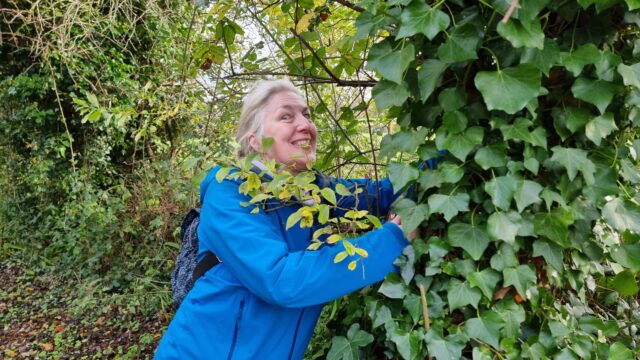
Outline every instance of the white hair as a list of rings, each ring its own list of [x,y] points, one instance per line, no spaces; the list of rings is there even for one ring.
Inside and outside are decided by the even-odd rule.
[[[255,134],[258,138],[262,137],[264,114],[264,109],[271,97],[277,93],[290,91],[295,93],[304,99],[302,93],[292,84],[290,80],[286,79],[265,80],[257,82],[251,90],[244,96],[242,109],[236,133],[236,140],[240,147],[237,157],[242,158],[249,154],[253,149],[249,143],[248,139],[251,134]]]

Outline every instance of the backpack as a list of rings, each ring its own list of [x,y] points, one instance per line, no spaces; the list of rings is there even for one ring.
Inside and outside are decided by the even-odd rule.
[[[191,208],[184,217],[180,229],[180,236],[182,243],[180,250],[175,263],[175,269],[172,275],[171,283],[172,287],[172,296],[177,309],[192,288],[193,288],[194,282],[208,270],[220,262],[218,258],[211,252],[207,252],[201,261],[197,260],[199,244],[199,240],[197,232],[197,228],[200,223],[200,208]]]

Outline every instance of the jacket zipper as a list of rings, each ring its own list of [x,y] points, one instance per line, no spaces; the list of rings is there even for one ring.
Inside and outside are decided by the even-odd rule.
[[[291,360],[293,355],[294,350],[299,329],[304,312],[306,308],[303,308],[298,319],[294,335],[293,340],[288,359]]]
[[[245,302],[244,298],[240,303],[240,307],[238,316],[237,316],[234,330],[234,334],[233,336],[229,354],[227,358],[227,360],[231,360],[234,352],[237,340],[239,330],[240,322],[242,318],[243,310]]]

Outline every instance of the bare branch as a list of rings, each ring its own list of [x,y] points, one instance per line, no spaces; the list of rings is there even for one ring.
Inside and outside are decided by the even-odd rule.
[[[346,0],[333,0],[336,2],[353,10],[359,12],[364,12],[365,10],[365,9],[354,4]]]

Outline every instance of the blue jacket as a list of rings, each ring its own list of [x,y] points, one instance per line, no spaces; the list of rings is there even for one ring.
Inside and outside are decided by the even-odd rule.
[[[251,208],[239,204],[250,199],[237,191],[240,181],[228,180],[219,183],[215,180],[216,166],[201,184],[201,221],[198,231],[201,252],[213,251],[222,262],[210,270],[198,280],[179,308],[168,328],[155,354],[156,359],[302,359],[324,303],[381,280],[395,268],[392,264],[408,243],[400,228],[392,223],[385,223],[382,228],[371,231],[354,240],[362,248],[368,251],[369,257],[363,260],[366,277],[360,269],[349,271],[345,263],[334,264],[333,259],[338,252],[344,250],[342,246],[324,246],[315,251],[306,251],[313,230],[296,225],[285,231],[286,219],[301,206],[291,205],[251,214]],[[319,185],[334,187],[338,180],[350,189],[356,185],[366,190],[357,196],[338,198],[341,207],[354,207],[356,200],[360,209],[368,209],[377,214],[375,203],[379,204],[379,214],[386,214],[396,196],[388,179],[379,182],[379,200],[375,182],[368,180],[339,180],[324,177]]]

